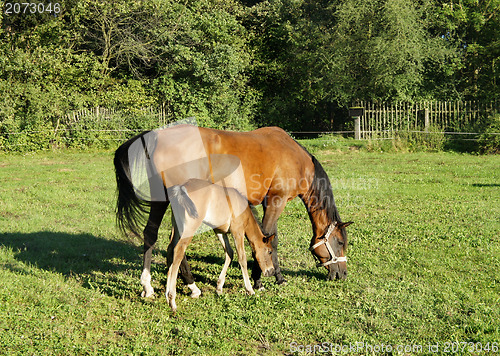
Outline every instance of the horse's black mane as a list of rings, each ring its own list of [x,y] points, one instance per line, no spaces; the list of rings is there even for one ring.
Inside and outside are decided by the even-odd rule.
[[[325,209],[328,217],[331,222],[336,222],[340,223],[341,221],[338,210],[336,206],[329,177],[319,162],[315,157],[311,155],[314,165],[315,169],[315,173],[313,181],[311,188],[312,193],[316,196],[321,205],[322,208]]]
[[[317,203],[316,209],[324,209],[330,222],[335,222],[340,223],[342,222],[337,208],[335,202],[329,177],[319,162],[306,148],[296,141],[294,140],[311,158],[314,165],[314,178],[309,190],[311,198],[313,196]]]

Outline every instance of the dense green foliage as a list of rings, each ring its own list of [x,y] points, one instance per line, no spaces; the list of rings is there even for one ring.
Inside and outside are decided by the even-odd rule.
[[[65,114],[79,108],[101,106],[126,110],[150,106],[162,107],[171,121],[195,115],[201,125],[222,128],[245,129],[253,126],[278,125],[290,130],[344,128],[345,107],[355,100],[479,99],[488,100],[498,99],[500,40],[500,0],[481,2],[473,0],[448,1],[430,0],[335,0],[331,1],[295,0],[243,1],[231,0],[164,0],[142,1],[63,0],[60,13],[7,13],[5,4],[1,15],[0,42],[0,133],[30,131],[31,136],[21,139],[47,146],[47,133],[56,128]]]
[[[488,125],[484,133],[480,137],[478,141],[480,150],[483,153],[500,153],[500,114],[490,116],[489,120]]]
[[[275,286],[273,277],[264,279],[266,290],[246,297],[238,264],[235,260],[228,272],[224,296],[216,295],[216,281],[223,263],[223,250],[213,233],[195,236],[187,251],[196,281],[203,293],[199,300],[189,299],[189,290],[178,281],[178,314],[173,317],[165,297],[165,253],[168,241],[170,221],[165,219],[154,255],[153,284],[158,294],[155,299],[143,300],[140,296],[141,250],[120,237],[114,220],[115,184],[111,153],[44,152],[25,155],[14,154],[2,156],[0,167],[0,354],[125,355],[221,355],[290,354],[299,345],[347,345],[362,341],[368,345],[410,346],[405,352],[333,352],[338,355],[451,354],[444,351],[446,341],[460,347],[458,355],[495,354],[493,347],[500,339],[500,275],[499,206],[492,197],[499,197],[499,155],[480,156],[451,153],[387,153],[358,151],[332,139],[301,141],[321,162],[330,178],[342,219],[356,221],[349,228],[348,267],[349,275],[346,281],[326,281],[326,270],[315,268],[315,261],[308,250],[312,229],[302,201],[290,201],[279,221],[280,243],[278,254],[287,285]],[[439,345],[439,352],[419,352],[411,346],[427,348],[429,344]]]

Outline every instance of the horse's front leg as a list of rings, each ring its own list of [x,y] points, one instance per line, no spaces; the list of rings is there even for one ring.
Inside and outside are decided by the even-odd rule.
[[[244,234],[240,233],[232,232],[235,242],[239,262],[243,277],[245,289],[249,295],[254,295],[255,293],[252,287],[248,273],[247,264],[247,260],[244,245]],[[254,262],[258,265],[257,261]]]
[[[276,283],[279,284],[285,283],[286,281],[282,274],[279,266],[279,262],[277,254],[278,241],[277,220],[283,211],[286,204],[286,200],[279,196],[272,197],[267,197],[265,202],[263,222],[263,233],[267,236],[275,234],[275,237],[272,241],[272,245],[273,249],[272,254],[272,259],[275,272]],[[258,290],[264,289],[261,279],[262,272],[258,263],[256,263],[254,255],[254,262],[252,270],[252,278],[254,281],[254,288]]]
[[[143,271],[141,275],[141,285],[143,286],[143,290],[141,294],[142,297],[149,297],[154,294],[154,290],[151,284],[151,263],[153,247],[157,240],[158,236],[158,230],[169,203],[167,202],[156,202],[151,204],[151,208],[147,223],[144,232],[144,246],[143,267]]]
[[[225,261],[224,265],[217,282],[217,292],[220,296],[222,294],[225,281],[226,274],[230,264],[233,258],[233,251],[229,243],[228,239],[227,234],[217,233],[217,235],[224,249],[225,253]]]

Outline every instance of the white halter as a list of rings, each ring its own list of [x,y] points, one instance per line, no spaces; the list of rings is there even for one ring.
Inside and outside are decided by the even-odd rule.
[[[337,257],[334,252],[331,246],[328,242],[329,238],[337,224],[337,222],[335,222],[330,225],[324,238],[320,241],[310,247],[310,251],[312,251],[323,244],[325,244],[327,249],[330,254],[330,259],[322,264],[321,262],[317,263],[317,267],[325,266],[325,267],[331,264],[335,264],[341,262],[347,262],[347,257]]]

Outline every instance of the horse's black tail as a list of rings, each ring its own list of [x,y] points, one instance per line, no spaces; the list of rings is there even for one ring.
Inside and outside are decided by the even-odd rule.
[[[136,195],[130,174],[129,155],[128,151],[131,145],[148,132],[144,132],[139,135],[129,140],[120,146],[115,152],[114,161],[117,185],[117,199],[116,214],[117,224],[121,231],[125,234],[129,231],[141,239],[141,231],[146,219],[145,217],[149,210],[151,203],[140,198]]]
[[[189,196],[185,187],[177,185],[170,188],[169,187],[170,193],[169,197],[174,210],[178,206],[179,206],[186,211],[191,217],[196,218],[199,216],[195,205]]]

